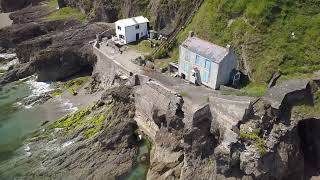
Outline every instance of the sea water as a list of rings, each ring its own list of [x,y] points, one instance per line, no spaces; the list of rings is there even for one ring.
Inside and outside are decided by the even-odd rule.
[[[0,89],[0,163],[14,157],[16,155],[16,150],[24,146],[26,155],[28,153],[28,149],[24,142],[30,135],[33,132],[41,127],[41,124],[47,121],[52,121],[67,114],[76,110],[72,105],[72,104],[60,98],[52,99],[41,105],[23,105],[22,101],[26,99],[42,95],[42,94],[52,90],[51,83],[36,82],[36,77],[31,77],[5,86]]]

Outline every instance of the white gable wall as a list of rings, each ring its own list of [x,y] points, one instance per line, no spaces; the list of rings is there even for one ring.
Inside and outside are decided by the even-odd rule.
[[[120,39],[120,35],[121,35],[125,36],[126,32],[125,34],[125,25],[120,22],[115,22],[116,34],[117,38]],[[118,29],[118,27],[121,27],[121,30]]]
[[[129,26],[125,28],[126,40],[126,44],[136,41],[136,34],[139,33],[139,37],[140,39],[148,35],[148,28],[147,23],[141,23],[143,24],[139,24],[139,29],[135,29],[135,26]]]
[[[127,44],[136,41],[136,34],[139,33],[139,37],[140,39],[148,35],[148,25],[147,23],[143,23],[139,24],[139,29],[137,29],[136,30],[135,25],[129,26],[127,26],[120,21],[115,23],[116,33],[117,38],[120,39],[120,35],[123,35],[124,37],[124,43]],[[121,27],[121,30],[118,29],[118,26]]]
[[[231,71],[237,67],[237,62],[236,55],[232,52],[234,51],[230,51],[220,63],[220,66],[218,74],[217,79],[216,89],[220,88],[221,85],[225,85],[229,83],[230,79]]]

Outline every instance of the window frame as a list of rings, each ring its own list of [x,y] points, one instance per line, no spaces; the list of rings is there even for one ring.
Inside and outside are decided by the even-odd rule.
[[[196,54],[195,61],[195,65],[197,66],[201,66],[201,60],[200,55]]]
[[[210,70],[211,66],[211,61],[209,59],[205,59],[204,68],[206,70]],[[208,66],[208,67],[207,68],[207,66]]]
[[[202,80],[206,83],[210,82],[209,81],[210,76],[210,72],[206,70],[203,72]],[[207,75],[207,76],[206,77],[206,75]]]
[[[190,67],[189,63],[185,61],[183,67],[184,72],[187,73],[190,71]],[[186,69],[186,67],[187,67],[187,68]]]
[[[189,50],[186,50],[185,53],[185,61],[190,62],[190,57],[191,59],[190,55],[191,57],[190,53],[191,54]]]

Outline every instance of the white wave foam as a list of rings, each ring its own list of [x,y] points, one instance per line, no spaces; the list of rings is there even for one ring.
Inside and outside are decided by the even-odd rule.
[[[9,68],[11,66],[19,63],[18,59],[13,59],[13,60],[5,64],[1,65],[0,66],[0,70],[5,70],[6,72]]]
[[[66,111],[71,113],[76,111],[79,109],[73,105],[70,101],[71,100],[65,99],[64,99],[60,96],[58,97],[57,97],[54,99],[60,103],[62,108]]]
[[[24,151],[26,156],[28,156],[28,157],[32,155],[31,151],[30,153],[31,149],[29,145],[30,144],[26,144],[23,148]]]
[[[29,80],[28,79],[27,84],[29,84],[31,86],[32,94],[29,96],[34,97],[41,96],[43,94],[53,90],[54,89],[50,87],[51,85],[51,83],[45,82],[38,82],[34,79],[36,78],[33,78]]]
[[[24,151],[29,152],[31,149],[29,145],[28,144],[24,146]]]
[[[28,105],[24,106],[25,109],[31,109],[33,106],[33,104]]]
[[[69,140],[71,141],[68,141],[62,144],[62,148],[68,147],[69,146],[75,142],[73,140]]]
[[[74,112],[78,110],[78,108],[74,106],[73,105],[68,99],[67,102],[64,103],[64,106],[68,108],[65,109],[70,112]]]
[[[0,58],[5,59],[5,60],[15,58],[17,55],[14,53],[10,54],[4,53],[0,53]]]

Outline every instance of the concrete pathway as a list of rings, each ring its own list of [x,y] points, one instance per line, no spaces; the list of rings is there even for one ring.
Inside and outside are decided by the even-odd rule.
[[[140,74],[145,75],[158,82],[167,88],[172,90],[182,95],[184,99],[185,103],[185,107],[192,111],[199,108],[206,104],[219,104],[224,107],[223,102],[229,102],[225,105],[230,105],[235,104],[239,105],[243,107],[248,104],[254,99],[249,97],[245,97],[225,96],[220,94],[220,92],[203,86],[196,86],[184,80],[177,78],[169,76],[169,75],[153,71],[144,71],[143,67],[134,64],[131,60],[143,55],[131,49],[125,51],[121,54],[115,50],[111,47],[106,45],[106,41],[100,44],[100,52],[104,52],[103,53],[105,57],[98,56],[98,65],[103,67],[104,61],[108,61],[112,60],[119,65],[119,64],[129,71],[135,74]],[[102,67],[100,71],[104,71]]]
[[[143,68],[133,63],[133,62],[130,60],[135,59],[142,55],[141,54],[133,50],[129,50],[125,51],[121,54],[109,46],[107,46],[106,42],[102,42],[101,44],[100,42],[100,51],[110,60],[112,60],[118,63],[130,72],[132,72],[135,74],[143,74]]]
[[[9,14],[11,13],[0,13],[0,29],[4,27],[12,25],[12,21],[13,22],[9,17]]]

